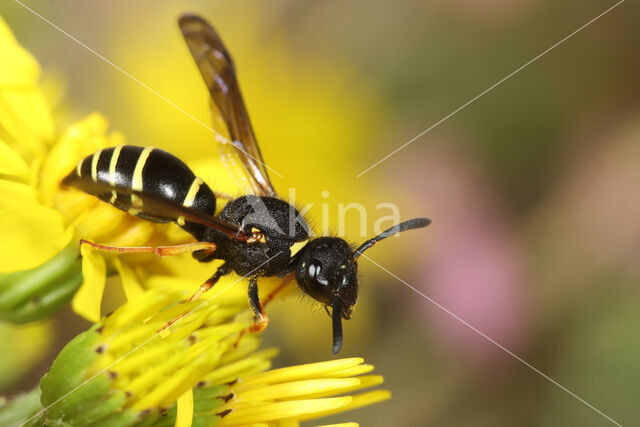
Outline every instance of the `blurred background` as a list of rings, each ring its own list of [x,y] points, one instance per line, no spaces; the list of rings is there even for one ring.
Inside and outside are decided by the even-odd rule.
[[[639,425],[640,365],[640,79],[638,3],[626,2],[359,178],[358,174],[614,4],[610,1],[474,0],[307,2],[290,0],[142,1],[28,1],[24,3],[201,121],[209,123],[207,92],[177,30],[176,17],[187,10],[199,13],[213,22],[235,58],[241,85],[266,162],[284,177],[272,177],[283,197],[294,186],[299,204],[314,203],[310,216],[320,218],[326,208],[333,228],[340,203],[360,202],[368,208],[367,234],[372,234],[378,203],[396,203],[402,217],[427,216],[434,220],[430,228],[391,239],[368,252],[368,256],[432,300],[423,297],[366,259],[361,260],[360,300],[352,320],[345,322],[345,346],[340,356],[363,356],[384,376],[393,400],[339,419],[355,419],[363,425],[511,426],[608,425],[609,421],[501,349],[497,342],[623,425]],[[209,131],[12,1],[3,1],[0,11],[22,44],[39,59],[61,128],[93,111],[101,111],[130,144],[165,146],[189,162],[216,151],[216,142]],[[63,345],[88,325],[68,310],[39,328],[0,326],[0,387],[6,394],[33,387]],[[265,342],[282,348],[277,365],[330,359],[330,321],[323,311],[309,310],[309,304],[294,297],[273,303]],[[360,243],[358,215],[347,217],[347,238]]]

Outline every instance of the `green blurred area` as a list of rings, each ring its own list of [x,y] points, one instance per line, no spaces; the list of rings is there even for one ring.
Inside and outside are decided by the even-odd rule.
[[[337,203],[360,201],[372,211],[377,203],[394,202],[404,217],[427,215],[435,221],[429,229],[386,242],[370,252],[373,259],[470,324],[466,325],[368,262],[361,262],[360,302],[353,319],[345,324],[345,356],[364,356],[384,377],[394,399],[351,416],[363,425],[511,426],[606,425],[611,422],[516,359],[469,327],[473,326],[617,422],[636,426],[640,420],[636,404],[640,374],[640,286],[640,103],[639,4],[627,1],[435,127],[359,179],[357,175],[615,4],[603,1],[481,0],[310,2],[296,1],[134,2],[64,1],[24,3],[203,122],[209,123],[205,90],[179,36],[175,22],[178,13],[191,10],[208,18],[218,29],[236,59],[243,91],[267,163],[285,176],[274,180],[283,193],[293,185],[300,203],[316,202],[311,214],[318,219],[326,202],[334,224]],[[171,146],[182,140],[181,157],[193,160],[216,149],[211,133],[14,2],[3,2],[0,11],[23,45],[41,61],[49,78],[62,81],[67,95],[55,111],[64,124],[97,109],[132,143]],[[265,342],[282,347],[280,363],[317,361],[329,357],[330,321],[294,297],[273,304]],[[29,390],[38,374],[4,385],[7,390]],[[3,352],[11,352],[11,341],[2,339]],[[355,218],[348,219],[348,230],[358,226]],[[57,326],[70,323],[69,314]]]

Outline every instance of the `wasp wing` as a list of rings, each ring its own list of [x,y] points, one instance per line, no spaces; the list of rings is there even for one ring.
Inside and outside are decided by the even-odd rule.
[[[128,211],[131,206],[145,219],[156,222],[165,222],[174,221],[180,223],[181,219],[187,222],[193,222],[219,231],[234,239],[245,240],[246,236],[240,228],[235,225],[227,223],[212,215],[208,215],[206,212],[192,208],[186,207],[168,198],[149,192],[140,191],[121,187],[117,189],[117,198],[109,203],[122,210]],[[104,182],[84,179],[73,173],[63,179],[62,185],[76,188],[108,202],[114,191],[114,187]],[[131,198],[125,205],[118,205],[117,201],[119,196],[126,196]]]
[[[235,225],[227,223],[212,215],[209,215],[202,211],[184,206],[171,200],[152,193],[135,191],[132,191],[132,195],[137,196],[142,202],[145,213],[155,214],[165,216],[170,218],[181,224],[181,218],[185,221],[199,224],[219,231],[234,239],[245,240],[246,237],[243,231]]]
[[[238,84],[235,68],[231,57],[218,35],[208,22],[196,15],[182,15],[179,20],[179,25],[184,38],[208,88],[212,101],[212,108],[215,104],[227,128],[232,141],[221,141],[227,153],[223,155],[223,161],[232,161],[230,150],[234,150],[252,180],[252,186],[259,195],[275,196],[275,191],[272,185],[251,125],[249,117]]]

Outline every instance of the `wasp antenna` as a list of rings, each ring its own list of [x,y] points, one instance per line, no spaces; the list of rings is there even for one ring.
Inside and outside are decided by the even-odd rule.
[[[354,252],[353,261],[355,262],[363,252],[375,245],[379,241],[396,234],[408,230],[427,227],[432,221],[428,218],[414,218],[395,225],[379,234],[373,238],[366,241]]]
[[[334,299],[333,304],[332,316],[333,330],[333,354],[335,355],[340,351],[343,342],[342,325],[341,312],[342,314],[342,303],[339,299]]]

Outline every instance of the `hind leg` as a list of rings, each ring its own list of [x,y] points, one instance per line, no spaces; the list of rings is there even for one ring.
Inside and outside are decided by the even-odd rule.
[[[216,244],[208,242],[197,242],[179,245],[169,246],[147,247],[124,247],[101,245],[81,238],[80,245],[86,244],[97,250],[108,252],[125,253],[152,253],[159,256],[168,256],[194,252],[198,251],[209,254],[213,253],[217,248]]]

